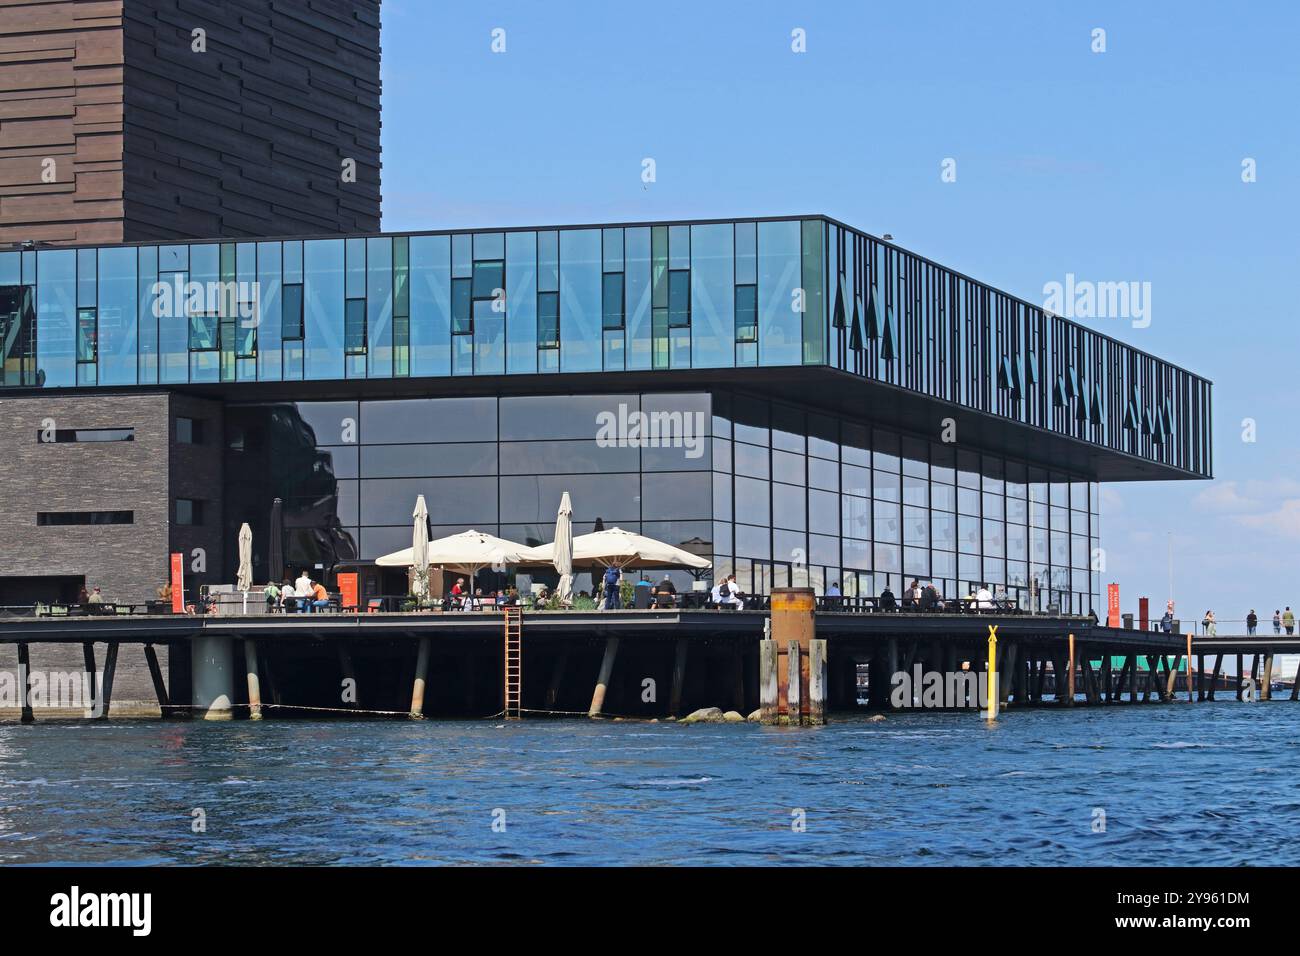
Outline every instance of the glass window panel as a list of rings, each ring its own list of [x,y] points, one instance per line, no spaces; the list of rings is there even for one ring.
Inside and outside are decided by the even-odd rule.
[[[772,556],[774,561],[787,563],[797,566],[793,569],[798,573],[800,567],[806,568],[808,559],[807,550],[807,536],[801,532],[785,530],[773,530],[773,539]],[[778,576],[775,582],[777,586],[783,586],[787,582]],[[788,582],[795,586],[804,586],[796,581]]]
[[[473,331],[473,312],[472,284],[470,279],[453,279],[451,285],[452,317],[452,334],[467,334]]]
[[[470,278],[472,274],[472,239],[471,234],[456,234],[451,237],[452,245],[452,278]]]
[[[367,238],[367,279],[366,296],[368,359],[368,376],[384,378],[393,376],[393,240],[389,237]]]
[[[691,226],[690,299],[692,338],[692,368],[734,366],[735,350],[734,226],[729,224]]]
[[[634,474],[596,475],[524,476],[504,476],[499,481],[502,520],[514,522],[549,522],[553,527],[557,510],[564,492],[569,491],[573,505],[575,522],[593,522],[599,519],[609,528],[618,523],[639,520],[641,508],[639,475]],[[707,475],[702,475],[706,479],[704,496],[691,511],[702,513],[671,514],[666,517],[707,518],[709,506]]]
[[[937,549],[950,550],[956,550],[956,517],[950,514],[931,512],[931,524],[932,546]]]
[[[263,242],[256,245],[256,265],[258,286],[257,303],[259,319],[256,331],[258,344],[257,378],[263,381],[279,381],[282,376],[282,342],[283,322],[282,281],[282,244],[277,242]]]
[[[626,369],[649,369],[652,363],[651,285],[650,278],[651,237],[650,229],[646,227],[626,229],[625,242],[626,251],[625,290],[627,338]]]
[[[729,474],[713,473],[713,518],[728,521],[732,520],[733,513],[732,508],[732,480]]]
[[[640,468],[640,453],[636,447],[599,444],[593,437],[588,439],[504,442],[500,445],[501,473],[513,475],[635,472]]]
[[[669,269],[689,269],[691,253],[690,243],[691,239],[690,227],[683,225],[669,226]]]
[[[956,578],[956,556],[952,553],[941,551],[931,551],[931,573],[936,578]]]
[[[811,456],[808,460],[808,482],[810,487],[823,489],[834,492],[839,490],[839,467],[833,462]]]
[[[557,293],[539,293],[537,307],[537,341],[539,349],[558,350],[560,342],[559,323],[559,297]]]
[[[472,294],[474,299],[489,299],[498,298],[504,294],[504,261],[486,261],[473,263]]]
[[[137,251],[132,246],[100,249],[97,291],[99,385],[137,384],[137,324],[138,308]]]
[[[801,249],[800,224],[796,221],[782,222],[764,222],[758,224],[758,257],[759,339],[760,365],[796,365],[802,363],[802,315],[796,309],[795,289],[801,284]]]
[[[608,228],[603,230],[603,268],[606,273],[622,272],[624,268],[624,232],[622,228]]]
[[[804,290],[805,306],[802,318],[803,360],[804,364],[820,364],[825,362],[826,350],[825,346],[826,312],[823,289],[825,265],[823,249],[825,238],[825,224],[819,220],[805,220],[802,224],[802,286]]]
[[[732,469],[732,444],[729,440],[715,437],[712,441],[712,467],[716,470],[731,473]]]
[[[1007,558],[1019,561],[1025,561],[1028,557],[1028,536],[1027,529],[1020,525],[1010,524],[1006,526]]]
[[[1026,523],[1028,512],[1028,507],[1025,500],[1018,498],[1007,498],[1005,502],[1008,522]]]
[[[624,277],[622,273],[606,273],[603,277],[602,301],[603,305],[602,318],[602,327],[607,330],[616,330],[624,327]]]
[[[476,374],[505,374],[505,320],[501,299],[476,299],[473,304],[474,312],[474,332],[475,350],[474,369]]]
[[[645,520],[672,520],[712,518],[712,475],[707,472],[679,472],[675,473],[658,473],[647,487],[647,493],[641,498],[641,517]]]
[[[842,488],[844,494],[871,497],[871,472],[868,468],[845,464],[841,466]]]
[[[633,424],[633,418],[640,410],[640,398],[635,395],[580,395],[576,396],[543,396],[509,397],[500,399],[500,436],[502,440],[595,439],[603,442],[627,440]]]
[[[412,377],[450,375],[451,355],[450,344],[451,310],[450,240],[448,236],[413,236],[410,240],[410,314],[409,327]]]
[[[178,245],[165,245],[158,247],[158,267],[160,272],[188,272],[190,268],[189,261],[189,246],[184,244]]]
[[[478,260],[502,260],[505,256],[505,234],[498,232],[492,233],[473,233],[473,259]]]
[[[602,365],[601,308],[601,286],[602,262],[600,230],[566,230],[560,233],[560,325],[562,337],[561,366],[562,371],[599,371]]]
[[[844,462],[856,465],[867,466],[871,465],[871,458],[869,433],[864,427],[848,422],[843,422],[842,427],[841,457]]]
[[[142,246],[137,248],[138,279],[137,298],[139,340],[138,345],[138,380],[140,384],[153,384],[158,382],[158,361],[159,357],[158,334],[159,320],[155,306],[162,291],[158,281],[156,246]]]
[[[308,379],[343,379],[344,269],[344,243],[339,240],[309,240],[304,243],[304,294],[305,304],[304,327],[304,376]]]
[[[769,452],[767,448],[760,448],[741,442],[736,442],[733,449],[735,461],[735,469],[737,474],[753,478],[766,479],[770,477]]]
[[[958,550],[963,553],[979,554],[982,540],[981,523],[979,518],[961,514],[958,518]]]
[[[806,493],[803,488],[777,483],[772,484],[772,505],[774,526],[792,530],[806,530]]]
[[[367,242],[365,238],[347,238],[345,242],[345,263],[346,267],[345,296],[349,299],[364,299],[366,295],[367,270],[366,265],[366,250]]]
[[[1005,526],[1002,522],[985,519],[982,526],[983,530],[983,552],[986,557],[1003,557],[1005,553]]]
[[[934,510],[952,512],[956,510],[956,489],[951,485],[932,483],[930,487],[931,506]]]
[[[982,496],[982,507],[983,517],[999,520],[1003,520],[1004,516],[1004,500],[1001,494],[985,492]]]
[[[37,307],[37,351],[38,383],[48,387],[72,386],[76,384],[75,354],[76,345],[77,258],[74,250],[39,250],[38,255]]]
[[[844,537],[863,538],[870,539],[872,530],[871,521],[871,505],[868,499],[845,495],[841,499],[841,530]]]
[[[931,444],[931,477],[933,481],[951,484],[955,482],[955,450],[949,445]]]
[[[511,373],[533,373],[537,371],[537,244],[537,234],[533,232],[508,233],[505,237],[506,255],[507,318],[506,323],[506,372]]]
[[[930,519],[929,512],[925,509],[904,506],[903,511],[903,544],[921,547],[928,547],[930,543]]]
[[[895,433],[878,430],[873,430],[873,465],[878,470],[886,470],[897,474],[900,470],[900,443],[899,436]]]
[[[360,408],[360,439],[366,444],[432,443],[495,440],[497,436],[497,400],[493,398],[463,398],[414,399],[362,402]]]
[[[757,243],[756,223],[752,222],[735,223],[736,283],[741,284],[751,284],[757,282],[757,263],[756,259]]]
[[[928,508],[929,502],[929,483],[927,479],[910,476],[904,476],[903,480],[902,499],[905,504]]]
[[[559,242],[558,233],[554,231],[537,233],[538,251],[538,292],[559,292]]]
[[[877,573],[886,573],[897,574],[901,573],[901,548],[896,544],[888,544],[877,541],[874,545],[874,568]]]
[[[736,519],[744,522],[767,525],[770,520],[770,484],[766,481],[742,476],[738,474],[735,478],[734,494],[735,498]]]
[[[900,506],[896,504],[877,500],[874,505],[872,526],[874,531],[873,537],[877,541],[896,543],[900,541]]]
[[[735,539],[735,549],[738,557],[742,555],[753,559],[770,560],[771,556],[771,547],[770,532],[767,527],[759,527],[743,524],[736,524],[734,529]]]
[[[979,515],[981,503],[980,498],[980,493],[976,490],[963,487],[958,487],[958,505],[957,509],[961,514],[970,515]]]
[[[901,480],[897,472],[875,469],[873,473],[873,497],[878,500],[896,502],[900,500],[901,494],[900,484]]]
[[[772,450],[772,478],[776,481],[803,486],[806,482],[805,471],[805,456],[782,451]]]
[[[841,531],[841,509],[839,495],[814,489],[808,491],[809,530],[816,533],[838,535]]]
[[[958,478],[957,482],[960,486],[979,489],[981,485],[981,478],[979,474],[979,456],[973,452],[959,451],[957,456]]]

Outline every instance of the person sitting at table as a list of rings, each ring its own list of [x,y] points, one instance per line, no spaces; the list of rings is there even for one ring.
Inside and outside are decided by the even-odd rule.
[[[933,582],[927,582],[922,589],[920,603],[920,609],[923,611],[934,611],[939,602],[939,598],[937,590]]]
[[[320,582],[313,582],[312,589],[312,599],[310,609],[312,613],[329,608],[329,596],[328,592]]]
[[[842,593],[838,582],[832,582],[827,590],[826,595],[828,597],[841,597]]]
[[[674,603],[677,592],[675,586],[666,572],[663,580],[658,584],[653,592],[656,600],[656,604],[662,607],[671,607]]]
[[[723,597],[723,604],[735,608],[739,608],[743,606],[743,594],[737,583],[735,575],[731,574],[724,580]]]
[[[157,589],[158,600],[162,602],[171,603],[173,591],[170,582],[167,582],[161,587]]]
[[[79,605],[86,605],[90,603],[90,596],[87,588],[83,585],[79,590],[76,602]]]
[[[879,596],[879,608],[883,611],[892,611],[897,609],[897,601],[895,596],[887,583]]]
[[[280,588],[280,605],[283,613],[295,613],[298,609],[298,605],[296,592],[292,583],[286,578]]]
[[[975,595],[975,606],[979,609],[983,610],[992,609],[994,606],[991,593],[988,588],[987,584],[981,584]]]

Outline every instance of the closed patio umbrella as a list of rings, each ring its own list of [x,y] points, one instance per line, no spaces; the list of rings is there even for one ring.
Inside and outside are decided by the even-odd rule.
[[[247,593],[252,587],[253,580],[252,573],[252,530],[246,521],[241,526],[238,536],[238,551],[239,561],[236,579],[236,590]]]
[[[412,565],[414,572],[412,579],[412,593],[418,598],[426,597],[429,591],[428,569],[429,565],[428,552],[429,546],[428,523],[428,511],[425,497],[421,493],[417,498],[413,516],[412,541]]]
[[[555,539],[551,546],[551,561],[559,576],[556,595],[562,607],[571,605],[573,596],[573,555],[572,506],[569,493],[565,491],[562,496],[556,522]]]

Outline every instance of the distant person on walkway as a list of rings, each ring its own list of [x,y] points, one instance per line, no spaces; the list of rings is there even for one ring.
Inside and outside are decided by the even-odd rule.
[[[1255,636],[1257,632],[1258,618],[1254,609],[1251,609],[1246,619],[1247,630],[1248,636]]]
[[[885,611],[892,611],[897,609],[897,601],[895,596],[887,584],[879,595],[879,609]]]
[[[1275,610],[1272,620],[1274,635],[1279,635],[1282,633],[1281,618],[1280,610]]]
[[[1172,612],[1167,609],[1160,621],[1160,628],[1163,633],[1168,634],[1172,634],[1173,622]]]
[[[1206,636],[1215,636],[1217,633],[1217,627],[1214,612],[1208,609],[1202,622]]]
[[[1289,636],[1293,634],[1295,625],[1295,617],[1290,607],[1287,606],[1282,615],[1282,623],[1286,634]]]
[[[614,610],[620,607],[620,595],[621,569],[611,565],[606,570],[603,577],[604,597],[603,610]]]
[[[838,582],[832,582],[827,590],[826,595],[828,597],[838,597],[842,596],[840,587]]]

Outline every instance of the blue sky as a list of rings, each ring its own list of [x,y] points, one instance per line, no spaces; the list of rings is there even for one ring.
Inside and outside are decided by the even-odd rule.
[[[1171,539],[1179,616],[1197,619],[1210,606],[1223,621],[1300,603],[1300,582],[1292,571],[1300,529],[1300,427],[1296,423],[1297,295],[1300,123],[1295,122],[1300,60],[1294,54],[1300,6],[1289,3],[762,3],[460,3],[384,0],[384,229],[401,229],[817,213],[831,215],[1037,303],[1047,282],[1078,279],[1151,283],[1150,326],[1112,317],[1087,323],[1213,380],[1216,481],[1103,485],[1102,536],[1108,563],[1103,579],[1119,581],[1126,611],[1143,593],[1164,604]],[[642,158],[656,159],[657,183],[641,183]],[[941,182],[941,162],[956,160],[956,182]],[[491,52],[493,29],[505,29],[505,53]],[[806,34],[806,53],[791,51],[793,29]],[[1241,181],[1246,158],[1255,160],[1256,182]],[[1105,29],[1105,53],[1092,52],[1096,28]],[[1241,439],[1246,418],[1255,421],[1256,441]]]

